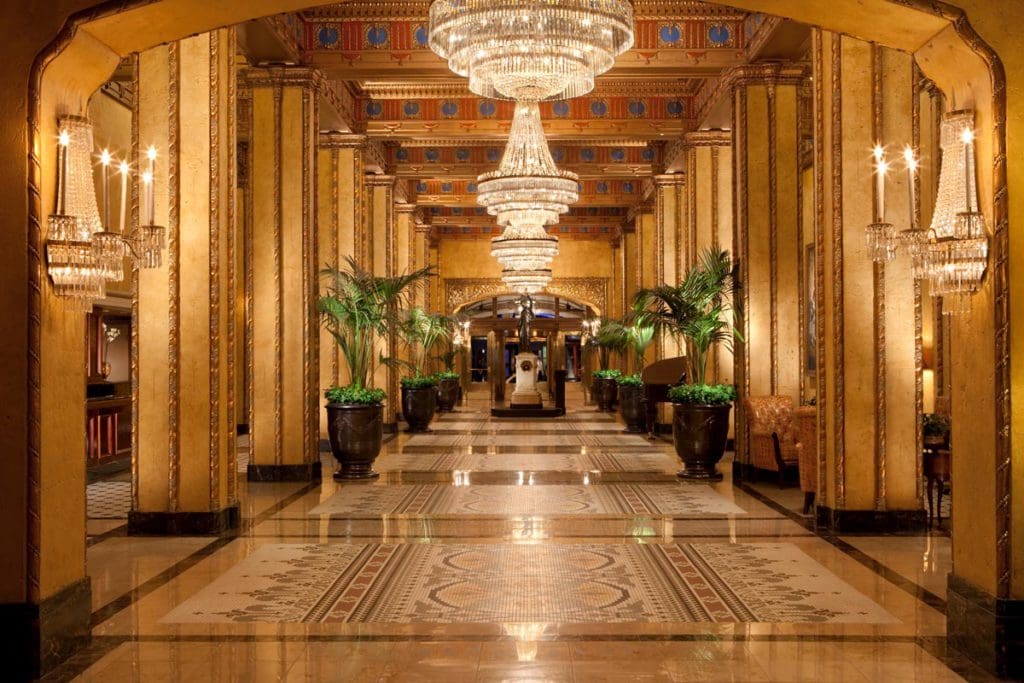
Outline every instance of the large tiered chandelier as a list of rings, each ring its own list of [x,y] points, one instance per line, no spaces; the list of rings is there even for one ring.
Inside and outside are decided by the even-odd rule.
[[[447,61],[452,71],[469,79],[470,90],[482,97],[533,101],[579,97],[592,91],[596,77],[612,68],[615,57],[633,46],[633,8],[629,0],[435,0],[430,9],[430,47]]]

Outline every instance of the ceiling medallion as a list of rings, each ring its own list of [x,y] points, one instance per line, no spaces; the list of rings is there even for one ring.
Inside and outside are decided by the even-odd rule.
[[[430,7],[429,43],[433,51],[448,61],[451,71],[469,78],[469,89],[480,96],[490,98],[537,101],[579,97],[593,90],[595,78],[611,69],[616,57],[633,46],[633,5],[626,0],[436,0]]]

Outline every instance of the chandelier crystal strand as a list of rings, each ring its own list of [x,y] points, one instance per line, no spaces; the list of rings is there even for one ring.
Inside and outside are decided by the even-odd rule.
[[[530,270],[546,268],[558,253],[558,238],[548,234],[542,226],[509,226],[501,236],[492,239],[492,254],[504,268],[515,270]]]
[[[527,270],[509,270],[507,269],[502,271],[502,280],[509,288],[518,293],[523,294],[533,294],[541,291],[547,287],[552,278],[552,273],[550,269]]]
[[[489,98],[538,101],[579,97],[593,90],[595,78],[611,69],[616,57],[633,46],[633,5],[626,0],[436,0],[430,7],[429,44],[433,51],[448,62],[452,72],[469,78],[469,89],[476,94]]]

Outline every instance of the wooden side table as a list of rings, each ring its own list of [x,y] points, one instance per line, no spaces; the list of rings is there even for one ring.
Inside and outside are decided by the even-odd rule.
[[[929,510],[929,525],[935,518],[940,527],[942,523],[941,505],[945,484],[951,481],[951,453],[948,442],[948,437],[926,437],[924,441],[923,456],[923,468],[927,483],[927,494]],[[936,480],[939,482],[937,500],[933,500]]]

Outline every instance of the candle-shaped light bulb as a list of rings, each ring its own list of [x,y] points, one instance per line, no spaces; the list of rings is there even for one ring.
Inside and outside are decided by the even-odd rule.
[[[102,203],[103,205],[103,230],[109,230],[110,222],[109,172],[110,166],[112,159],[111,155],[108,149],[104,149],[101,153],[100,158],[102,167],[101,172]]]
[[[129,165],[126,161],[122,161],[119,166],[119,171],[121,175],[120,213],[119,216],[119,230],[121,234],[125,234],[126,220],[127,197],[129,170]]]
[[[915,156],[914,151],[909,145],[904,149],[904,157],[906,164],[907,174],[910,220],[910,229],[917,229],[917,209],[916,186],[916,172],[918,168],[918,161]]]
[[[877,223],[884,223],[885,219],[885,175],[888,170],[889,166],[885,159],[884,150],[880,145],[876,145],[873,152],[876,164],[876,183],[875,202],[876,200],[875,214]]]
[[[147,170],[142,176],[144,188],[144,195],[146,199],[146,217],[147,225],[153,225],[155,221],[154,216],[153,186],[153,174]]]
[[[970,128],[966,128],[962,131],[961,138],[963,144],[968,145],[972,144],[974,140],[974,131]]]
[[[964,149],[964,168],[965,200],[965,212],[970,212],[974,209],[971,195],[972,175],[971,165],[973,154],[974,131],[969,127],[965,127],[961,134],[961,139]]]
[[[147,151],[147,158],[151,164],[156,161],[157,155],[157,151],[155,146],[150,146]]]
[[[156,147],[151,145],[147,150],[148,166],[147,172],[149,180],[145,187],[146,191],[147,221],[147,225],[153,225],[155,212],[154,184],[155,174],[155,162],[157,155]]]
[[[70,133],[65,129],[60,131],[58,138],[59,147],[58,152],[58,167],[57,214],[64,215],[66,211],[67,176],[68,166],[68,147],[70,143]]]

